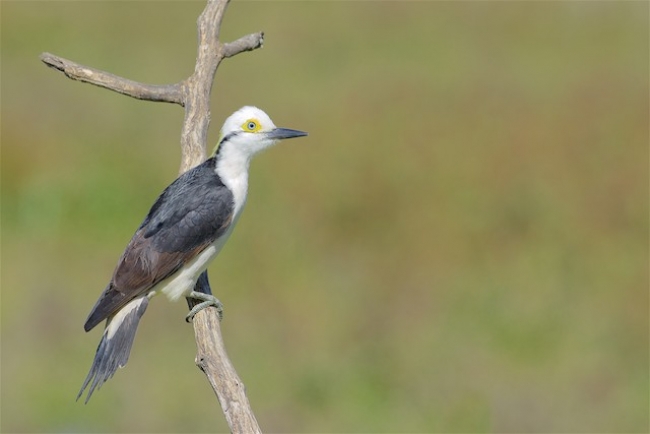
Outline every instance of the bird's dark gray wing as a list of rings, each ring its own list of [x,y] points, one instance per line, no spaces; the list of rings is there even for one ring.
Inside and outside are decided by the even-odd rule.
[[[134,235],[119,261],[111,280],[92,310],[84,326],[86,332],[118,311],[131,300],[145,293],[162,280],[172,275],[186,263],[224,234],[232,222],[234,205],[232,193],[214,173],[216,161],[212,158],[182,175],[165,190],[154,204],[147,216]]]

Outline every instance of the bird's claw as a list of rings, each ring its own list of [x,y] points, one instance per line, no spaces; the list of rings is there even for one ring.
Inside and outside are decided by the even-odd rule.
[[[195,315],[201,310],[209,306],[214,306],[217,310],[218,315],[220,322],[223,317],[223,305],[214,295],[193,291],[187,296],[190,298],[202,300],[202,302],[194,306],[185,317],[186,322],[192,322]]]

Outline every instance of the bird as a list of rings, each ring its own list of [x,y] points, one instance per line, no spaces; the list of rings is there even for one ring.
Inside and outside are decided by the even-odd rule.
[[[221,250],[239,218],[247,199],[249,165],[254,155],[284,139],[306,136],[304,131],[276,127],[268,115],[257,107],[245,106],[235,112],[225,120],[214,152],[206,161],[182,174],[161,193],[136,231],[120,258],[111,279],[87,317],[84,327],[86,333],[106,319],[106,324],[89,372],[77,396],[77,401],[88,387],[85,403],[89,401],[94,391],[99,388],[127,363],[139,322],[153,296],[163,293],[172,301],[187,297],[204,300],[187,314],[189,321],[198,310],[209,305],[221,306],[216,297],[193,291],[198,278]]]

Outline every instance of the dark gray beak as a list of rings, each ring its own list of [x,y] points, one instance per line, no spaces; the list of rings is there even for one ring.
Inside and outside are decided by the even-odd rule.
[[[307,136],[309,133],[297,130],[282,128],[275,128],[275,129],[267,133],[267,137],[274,139],[285,139],[298,137]]]

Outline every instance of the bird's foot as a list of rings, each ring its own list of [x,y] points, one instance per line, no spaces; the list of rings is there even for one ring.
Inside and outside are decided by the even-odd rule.
[[[202,300],[202,302],[194,306],[188,313],[185,318],[188,323],[193,321],[194,316],[201,310],[209,306],[214,306],[217,310],[218,315],[220,322],[223,317],[223,305],[214,295],[193,291],[187,296],[190,298]]]

